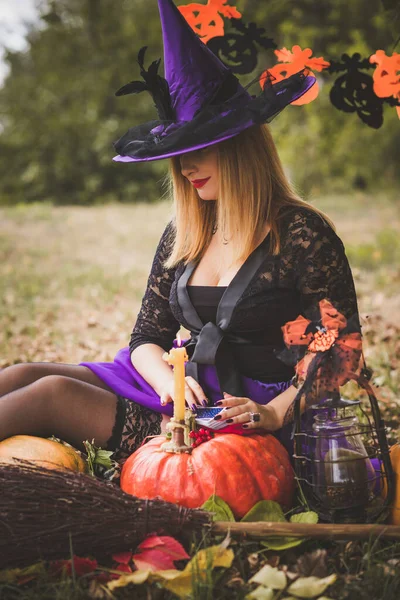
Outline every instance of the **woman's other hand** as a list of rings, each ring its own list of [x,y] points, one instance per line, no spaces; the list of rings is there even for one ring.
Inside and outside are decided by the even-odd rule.
[[[225,421],[227,425],[236,424],[242,425],[244,429],[264,429],[268,431],[277,431],[282,425],[274,408],[268,405],[262,405],[257,403],[246,397],[235,397],[224,392],[224,399],[217,402],[216,406],[222,406],[223,410],[213,420]]]
[[[191,409],[195,411],[197,406],[206,407],[208,403],[206,396],[202,388],[194,378],[190,376],[185,376],[185,399],[186,403]],[[173,378],[165,384],[162,389],[160,395],[160,401],[162,405],[173,402],[174,388],[174,381]]]

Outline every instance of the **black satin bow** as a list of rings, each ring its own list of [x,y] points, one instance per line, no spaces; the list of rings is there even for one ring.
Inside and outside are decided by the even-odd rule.
[[[198,382],[198,364],[215,365],[222,397],[223,392],[238,396],[244,396],[241,375],[235,364],[232,344],[251,344],[250,341],[233,333],[229,328],[233,312],[238,301],[267,256],[269,233],[260,244],[248,257],[224,292],[217,309],[216,324],[210,322],[203,324],[190,300],[187,289],[187,284],[197,264],[193,261],[187,264],[178,282],[177,289],[178,301],[188,327],[191,332],[191,338],[184,344],[191,359],[186,365],[186,374],[193,376]]]

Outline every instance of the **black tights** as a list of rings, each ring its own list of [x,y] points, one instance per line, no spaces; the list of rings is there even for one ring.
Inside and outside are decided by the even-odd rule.
[[[115,394],[87,367],[75,365],[44,363],[29,363],[10,366],[0,371],[0,440],[16,435],[24,434],[45,437],[54,435],[79,449],[83,449],[82,441],[95,439],[95,445],[105,448],[112,433],[115,420],[117,399]]]

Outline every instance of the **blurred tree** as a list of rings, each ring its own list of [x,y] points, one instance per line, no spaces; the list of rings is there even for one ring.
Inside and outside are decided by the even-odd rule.
[[[155,110],[148,94],[116,98],[113,93],[123,84],[138,77],[137,53],[141,46],[148,45],[148,62],[162,55],[161,33],[156,0],[41,0],[41,26],[31,30],[28,36],[28,49],[24,52],[6,52],[10,72],[0,92],[0,202],[49,200],[61,204],[71,203],[86,204],[115,200],[129,202],[157,200],[161,195],[160,180],[166,168],[166,161],[125,165],[112,162],[112,143],[130,127],[153,118]],[[316,101],[307,107],[290,107],[271,124],[283,160],[295,182],[306,192],[335,188],[347,188],[362,180],[364,186],[395,186],[400,177],[397,165],[400,147],[399,124],[394,108],[385,107],[383,127],[378,130],[370,129],[354,115],[341,113],[330,104],[329,91],[335,78],[323,73],[319,76],[322,88]],[[393,24],[396,20],[397,6],[395,0],[373,3],[368,0],[270,0],[266,1],[236,0],[233,4],[241,11],[246,22],[253,21],[264,27],[279,47],[297,45],[312,47],[314,55],[338,60],[343,52],[350,54],[357,51],[366,57],[378,48],[391,52],[396,40]],[[247,79],[276,62],[272,50],[260,52],[258,68]],[[177,0],[177,5],[188,4],[188,0]]]
[[[6,59],[10,67],[10,72],[0,93],[1,128],[0,145],[0,197],[3,202],[47,200],[62,204],[71,203],[86,204],[108,200],[135,201],[157,199],[160,192],[158,178],[163,171],[145,163],[138,167],[113,163],[112,142],[134,124],[151,118],[152,108],[148,97],[141,96],[118,99],[113,95],[118,88],[138,74],[136,59],[138,50],[145,42],[150,46],[149,56],[156,59],[161,51],[160,28],[154,12],[153,24],[147,18],[147,2],[143,0],[128,1],[118,0],[53,0],[50,5],[42,3],[44,27],[29,32],[28,39],[29,46],[26,52],[7,52]]]

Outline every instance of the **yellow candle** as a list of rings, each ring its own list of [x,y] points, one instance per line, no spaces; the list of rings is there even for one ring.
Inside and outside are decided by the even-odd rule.
[[[185,347],[179,347],[177,348],[172,348],[169,353],[165,353],[163,357],[166,362],[174,368],[174,419],[177,421],[183,421],[185,417],[185,361],[188,361],[188,356]]]

